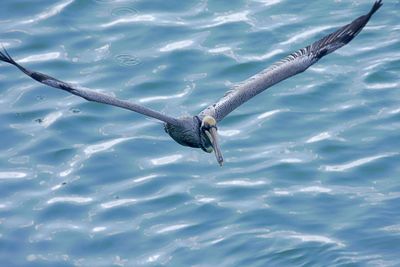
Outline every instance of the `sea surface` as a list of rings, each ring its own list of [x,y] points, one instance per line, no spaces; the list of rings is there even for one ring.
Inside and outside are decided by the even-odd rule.
[[[348,45],[323,59],[304,73],[279,84],[261,94],[233,112],[218,125],[225,165],[219,167],[213,154],[178,145],[164,131],[160,122],[129,111],[86,101],[80,98],[35,82],[11,65],[0,63],[0,266],[101,266],[400,266],[400,1],[384,0],[384,5],[360,34]],[[233,85],[249,77],[290,53],[309,44],[369,11],[373,0],[342,1],[242,0],[225,1],[201,0],[147,0],[119,1],[97,0],[2,0],[0,8],[0,42],[17,61],[28,68],[48,74],[62,80],[98,90],[175,116],[194,115],[218,99]]]

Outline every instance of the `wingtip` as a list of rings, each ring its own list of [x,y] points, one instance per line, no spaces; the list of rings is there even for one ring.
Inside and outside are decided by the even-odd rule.
[[[13,64],[12,62],[13,62],[12,58],[9,55],[7,51],[3,45],[4,44],[1,44],[2,52],[0,49],[0,60],[8,63]]]
[[[6,49],[2,43],[1,45],[2,51],[0,51],[0,60],[16,66],[19,68],[20,68],[20,65],[17,63],[15,61],[11,56]]]
[[[376,1],[371,9],[370,13],[369,11],[369,16],[371,16],[383,5],[382,0],[377,0],[379,1]]]
[[[11,56],[2,44],[1,43],[2,51],[0,49],[0,61],[2,61],[6,62],[15,66],[23,72],[28,75],[30,75],[33,73],[31,72],[16,62]]]

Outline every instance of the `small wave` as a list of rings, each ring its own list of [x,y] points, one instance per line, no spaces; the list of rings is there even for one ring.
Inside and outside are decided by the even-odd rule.
[[[135,183],[139,183],[150,180],[154,178],[158,177],[158,175],[147,175],[149,176],[145,176],[137,178],[132,181]]]
[[[92,232],[102,232],[106,230],[108,228],[104,226],[98,226],[93,228],[92,227]]]
[[[318,186],[311,186],[309,187],[300,188],[299,191],[300,192],[308,192],[325,193],[329,193],[333,190],[332,189],[324,187]]]
[[[112,140],[97,144],[88,146],[84,149],[84,153],[88,155],[92,155],[92,154],[107,150],[120,143],[129,140],[133,138],[118,138]]]
[[[253,0],[253,1],[261,3],[265,6],[270,6],[275,5],[282,2],[282,0]]]
[[[133,139],[133,137],[125,137],[123,138],[119,138],[92,145],[88,145],[88,146],[82,148],[81,152],[76,155],[72,158],[70,162],[67,163],[67,168],[62,171],[58,172],[60,177],[65,177],[69,175],[80,165],[78,164],[88,159],[89,158],[94,154],[111,149],[112,147],[125,141]]]
[[[186,228],[192,225],[189,224],[174,224],[176,225],[165,226],[157,227],[155,228],[160,228],[156,230],[155,233],[160,234],[162,234],[170,232],[175,231]]]
[[[335,26],[329,25],[331,26],[326,26],[312,27],[311,29],[307,30],[302,30],[302,32],[294,35],[286,41],[279,43],[282,45],[288,45],[293,44],[299,41],[311,38],[312,37],[316,34],[318,34],[326,30],[335,28],[337,26]]]
[[[182,158],[183,158],[183,156],[179,154],[175,154],[177,155],[172,155],[163,157],[150,160],[153,165],[164,165],[176,162],[177,161]]]
[[[45,128],[47,128],[55,122],[60,118],[62,117],[63,113],[59,111],[56,112],[52,113],[51,113],[45,117],[45,118],[41,120],[40,124]]]
[[[124,18],[120,18],[112,21],[108,23],[102,24],[101,27],[106,28],[121,24],[127,24],[135,22],[149,22],[154,21],[157,19],[152,15],[133,15],[135,16]]]
[[[34,23],[47,19],[56,15],[62,11],[65,8],[74,2],[74,0],[68,0],[55,5],[53,7],[49,8],[45,11],[44,12],[37,15],[34,18],[19,22],[22,24],[27,24]]]
[[[344,244],[340,242],[338,242],[330,238],[325,236],[313,235],[304,235],[294,234],[289,237],[299,239],[303,242],[315,242],[326,243],[330,244],[331,243],[336,244],[341,247],[344,247]]]
[[[101,207],[105,209],[113,208],[119,206],[130,204],[136,203],[138,201],[135,199],[120,199],[116,200],[104,203],[101,204]]]
[[[385,154],[374,156],[359,159],[345,164],[337,165],[328,165],[323,167],[324,171],[335,172],[341,172],[346,171],[353,168],[358,167],[377,160],[383,158],[390,157],[396,155],[398,155],[398,153],[389,153]]]
[[[305,142],[307,143],[313,143],[328,139],[332,137],[330,133],[328,132],[323,132],[319,134],[310,138]]]
[[[180,93],[171,95],[167,95],[161,96],[163,95],[158,96],[142,98],[138,101],[141,103],[146,103],[154,101],[165,100],[172,99],[181,98],[189,94],[192,89],[192,87],[190,86],[186,86],[186,88]]]
[[[158,50],[161,52],[168,52],[180,49],[186,48],[192,45],[195,42],[192,40],[184,40],[182,41],[174,42],[166,45]]]
[[[250,23],[250,18],[249,20],[248,16],[250,13],[248,10],[240,12],[228,14],[217,16],[217,17],[213,19],[213,22],[200,27],[201,28],[211,28],[225,24],[237,22],[245,22]]]
[[[275,49],[271,51],[266,53],[259,56],[239,56],[237,57],[243,61],[264,61],[273,57],[285,51],[281,49]]]
[[[382,230],[388,232],[393,233],[400,234],[400,224],[394,224],[396,225],[391,225],[383,227]]]
[[[0,180],[11,179],[18,179],[25,178],[27,175],[27,173],[21,172],[0,172]]]
[[[49,53],[39,54],[28,56],[17,61],[21,63],[36,62],[40,62],[52,60],[60,58],[61,54],[60,52],[51,52]]]
[[[208,50],[209,53],[218,54],[223,53],[228,51],[232,51],[232,48],[231,47],[223,46],[222,47],[218,47],[212,48]]]
[[[397,89],[399,87],[399,83],[375,83],[373,84],[368,84],[366,85],[367,89],[375,90],[388,89]]]
[[[47,201],[47,204],[62,203],[67,203],[84,204],[89,203],[94,199],[87,197],[77,197],[69,196],[67,197],[55,197]]]
[[[216,201],[216,199],[215,198],[200,196],[196,196],[196,201],[200,202],[201,203],[211,203]]]
[[[274,115],[282,112],[286,112],[290,110],[287,109],[278,109],[270,111],[260,114],[257,118],[258,119],[264,119],[270,117]]]
[[[241,132],[242,131],[233,129],[229,130],[223,130],[219,129],[218,132],[219,135],[225,137],[229,137],[237,135],[241,133]]]
[[[305,160],[298,158],[282,158],[284,159],[280,159],[279,162],[284,163],[301,163]]]
[[[289,188],[290,189],[278,189],[278,188],[273,190],[273,194],[277,195],[278,196],[293,196],[294,194],[301,193],[308,193],[325,194],[329,194],[333,193],[333,189],[326,187],[318,185],[313,185],[313,186]]]
[[[94,2],[100,4],[115,4],[120,2],[124,2],[126,0],[91,0]]]
[[[266,182],[264,181],[260,181],[242,180],[232,180],[230,181],[218,182],[217,185],[222,186],[235,186],[250,187],[262,185],[266,184]]]
[[[334,239],[330,237],[319,235],[312,235],[300,233],[293,231],[277,231],[269,233],[260,235],[257,237],[264,238],[272,238],[295,239],[299,240],[302,242],[313,242],[330,244],[334,244],[338,246],[339,247],[345,247],[345,244],[342,242]]]

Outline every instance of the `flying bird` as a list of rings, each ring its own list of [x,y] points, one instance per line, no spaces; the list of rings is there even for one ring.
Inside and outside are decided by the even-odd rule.
[[[134,103],[118,99],[114,97],[79,86],[64,82],[42,73],[30,70],[24,67],[15,61],[3,47],[3,52],[0,51],[0,60],[11,64],[33,79],[48,86],[63,90],[83,98],[90,101],[111,105],[133,111],[159,120],[163,122],[165,131],[178,143],[184,146],[199,148],[208,153],[214,152],[218,163],[222,166],[224,160],[222,154],[218,140],[217,125],[220,122],[230,113],[248,100],[274,85],[286,79],[304,71],[317,62],[323,57],[349,43],[354,37],[360,33],[371,17],[382,5],[382,0],[376,1],[369,12],[310,45],[293,53],[257,74],[244,81],[225,93],[225,95],[215,103],[209,106],[197,115],[176,118]]]

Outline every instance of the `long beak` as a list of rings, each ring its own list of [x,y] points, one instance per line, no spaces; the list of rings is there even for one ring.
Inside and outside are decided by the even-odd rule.
[[[216,128],[212,128],[208,131],[206,131],[207,134],[212,144],[215,155],[218,162],[221,167],[223,164],[223,157],[221,152],[220,149],[218,141],[218,137]]]

